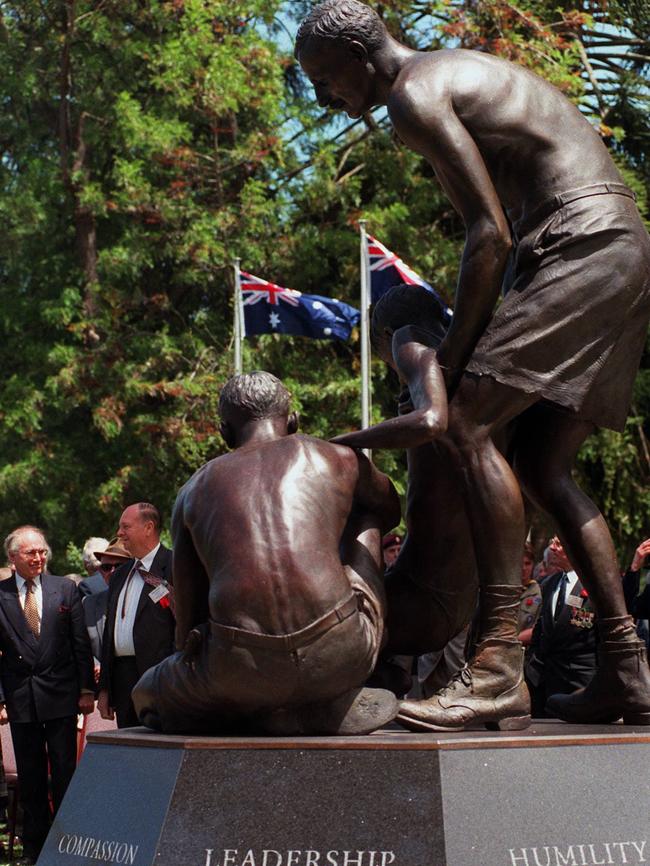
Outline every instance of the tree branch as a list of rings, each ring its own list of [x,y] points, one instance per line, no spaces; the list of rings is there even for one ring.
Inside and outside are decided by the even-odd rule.
[[[598,102],[601,120],[604,120],[609,110],[607,105],[601,92],[600,87],[584,46],[579,38],[575,37],[575,41],[577,45],[579,54],[586,72],[595,94]]]

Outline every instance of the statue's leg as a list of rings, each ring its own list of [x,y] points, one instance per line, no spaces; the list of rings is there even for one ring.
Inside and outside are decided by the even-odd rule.
[[[471,579],[464,583],[458,580],[458,573],[450,569],[420,575],[421,580],[415,581],[405,566],[397,564],[386,573],[385,585],[387,598],[387,641],[373,673],[366,685],[389,689],[401,698],[412,688],[412,670],[414,658],[432,653],[442,654],[459,635],[463,635],[461,647],[464,647],[466,628],[476,610],[477,582]]]
[[[643,643],[638,639],[632,618],[627,614],[618,564],[608,527],[596,506],[574,482],[571,471],[578,449],[594,427],[546,405],[539,405],[530,410],[522,421],[515,446],[515,468],[525,490],[533,502],[553,519],[571,562],[589,593],[598,617],[599,642],[599,668],[590,685],[571,695],[559,695],[551,697],[547,709],[550,714],[569,721],[588,723],[610,722],[622,717],[628,723],[650,725],[650,672]]]
[[[390,655],[405,654],[415,656],[443,650],[471,621],[476,608],[477,586],[475,580],[469,580],[461,585],[455,572],[447,569],[443,580],[436,573],[418,576],[418,580],[398,565],[386,573],[387,617],[387,642],[384,653]]]
[[[357,610],[307,643],[294,647],[290,655],[296,669],[296,686],[290,700],[258,716],[254,721],[258,732],[279,735],[357,735],[366,734],[394,720],[398,709],[398,700],[392,692],[383,688],[363,687],[365,682],[376,664],[383,627],[383,611],[376,604],[376,598],[372,590],[361,582],[356,582],[355,594]]]
[[[517,638],[518,603],[521,591],[521,561],[525,535],[524,509],[519,485],[510,467],[491,439],[491,434],[535,402],[535,398],[486,377],[479,377],[466,374],[450,405],[448,436],[453,442],[464,485],[463,493],[479,568],[480,594],[477,648],[473,660],[443,689],[425,701],[404,701],[398,719],[407,727],[417,730],[460,730],[469,725],[483,724],[512,729],[524,727],[529,723],[530,703],[523,677],[523,650]]]
[[[243,733],[245,723],[235,701],[229,701],[219,686],[222,671],[226,669],[231,658],[240,657],[236,650],[221,652],[211,641],[208,623],[191,630],[182,652],[176,652],[145,672],[132,691],[132,697],[140,722],[145,726],[166,734],[198,734]],[[248,672],[246,667],[237,667],[232,679],[244,679]]]

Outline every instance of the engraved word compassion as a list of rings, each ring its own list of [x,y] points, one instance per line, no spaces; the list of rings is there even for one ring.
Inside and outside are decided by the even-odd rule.
[[[63,834],[58,845],[58,851],[63,854],[88,858],[110,863],[126,864],[126,866],[132,866],[135,860],[139,846],[117,841],[109,841],[69,834]]]

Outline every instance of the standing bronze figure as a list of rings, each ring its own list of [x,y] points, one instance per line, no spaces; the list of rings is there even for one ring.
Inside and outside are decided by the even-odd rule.
[[[398,702],[390,691],[362,687],[374,668],[383,639],[385,600],[382,584],[381,538],[399,519],[399,500],[391,482],[363,454],[297,433],[297,416],[289,411],[289,394],[278,378],[261,371],[230,378],[220,396],[221,433],[233,452],[216,458],[199,469],[178,493],[172,523],[177,652],[144,674],[133,691],[133,701],[143,724],[166,733],[365,734],[394,719]]]
[[[623,428],[650,315],[650,243],[631,194],[597,133],[575,107],[551,85],[523,68],[480,52],[460,50],[416,52],[392,38],[375,11],[356,0],[328,0],[316,7],[300,26],[295,55],[314,86],[319,103],[358,117],[384,103],[400,140],[427,159],[466,227],[466,240],[459,273],[453,321],[436,354],[451,398],[447,431],[463,474],[465,501],[480,570],[481,619],[476,656],[449,693],[402,706],[401,718],[414,729],[457,727],[459,715],[481,722],[484,701],[500,702],[521,680],[521,659],[514,660],[517,605],[510,599],[519,583],[525,528],[521,489],[556,522],[560,536],[595,605],[600,623],[600,667],[588,689],[550,700],[549,710],[568,722],[608,722],[622,717],[627,723],[650,724],[650,675],[643,646],[626,611],[614,548],[602,515],[571,478],[577,449],[596,426]],[[515,475],[492,441],[495,432],[517,416],[517,437],[513,445]],[[485,648],[502,645],[502,664],[485,664]],[[494,308],[502,286],[506,296],[495,313]]]

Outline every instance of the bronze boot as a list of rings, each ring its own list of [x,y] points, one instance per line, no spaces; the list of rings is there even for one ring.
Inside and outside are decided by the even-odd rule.
[[[571,723],[596,724],[610,723],[622,718],[624,723],[630,725],[650,725],[650,670],[644,643],[638,639],[632,618],[626,616],[597,620],[600,638],[598,652],[599,667],[589,685],[569,695],[552,695],[547,702],[546,710],[549,715]]]
[[[481,588],[478,621],[476,625],[476,648],[473,659],[445,687],[424,701],[403,701],[396,721],[412,730],[460,731],[467,726],[485,725],[490,728],[518,730],[527,727],[530,722],[530,699],[523,675],[523,649],[517,638],[518,609],[522,588],[518,585],[494,585]]]
[[[485,725],[488,729],[519,730],[527,727],[530,722],[530,699],[523,675],[523,648],[519,642],[492,638],[479,643],[476,655],[470,664],[461,669],[447,686],[427,700],[419,701],[408,700],[401,703],[397,721],[406,728],[417,731],[460,731],[470,727]]]

